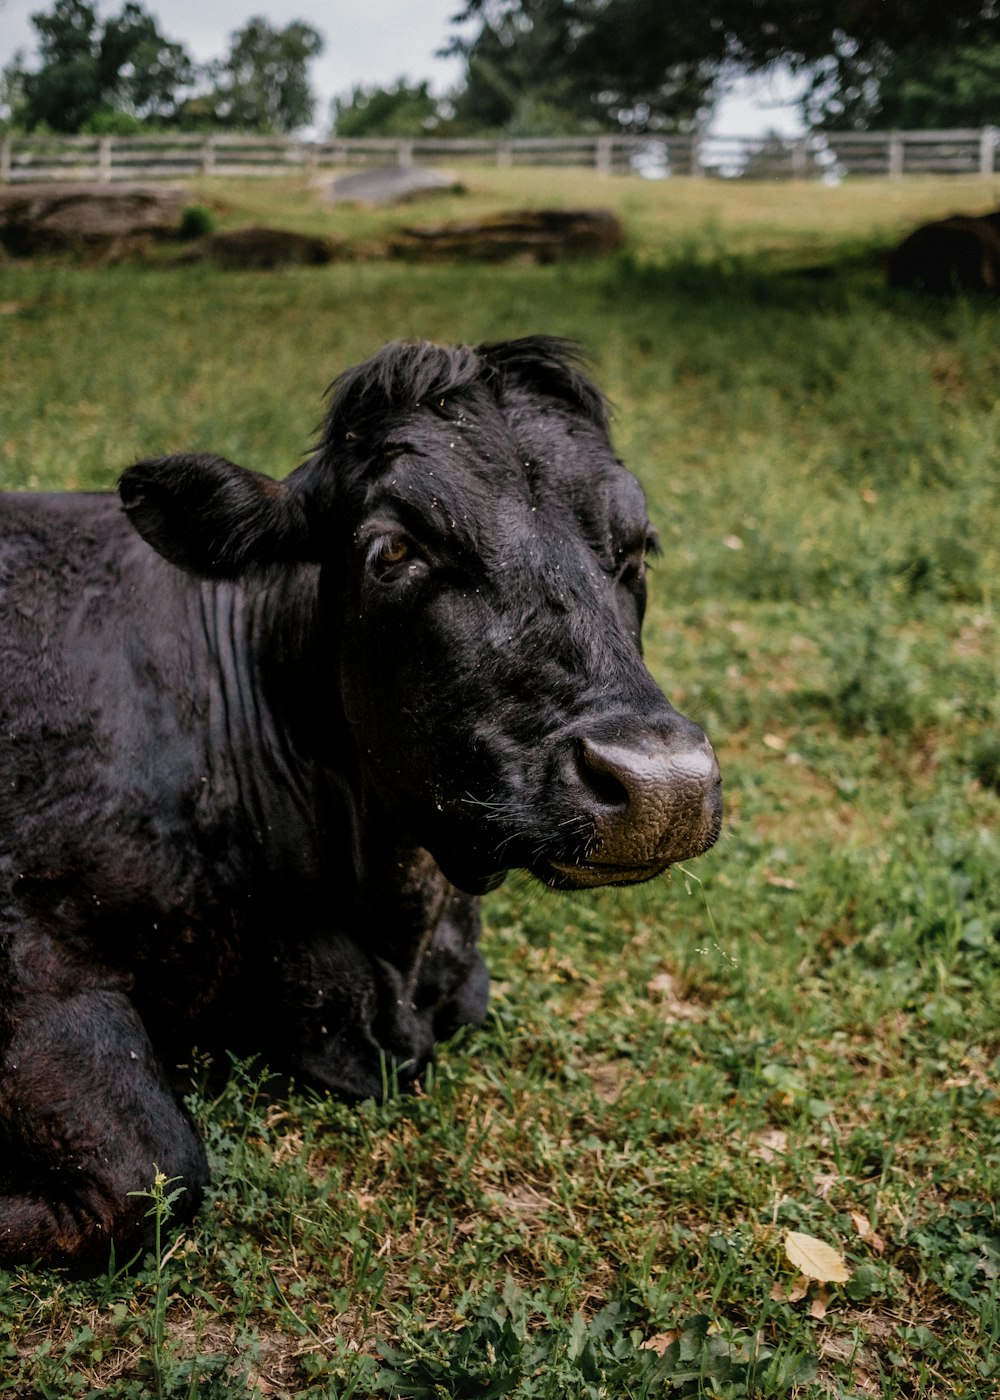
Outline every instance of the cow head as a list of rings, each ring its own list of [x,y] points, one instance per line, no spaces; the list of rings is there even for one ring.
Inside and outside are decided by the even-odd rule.
[[[126,511],[139,532],[169,560],[204,577],[229,578],[300,564],[319,565],[318,637],[336,663],[328,672],[353,741],[360,778],[382,808],[401,818],[455,884],[473,892],[492,887],[512,868],[526,868],[555,889],[639,882],[710,847],[722,818],[718,767],[703,731],[670,707],[643,664],[640,645],[647,555],[657,549],[640,486],[613,455],[603,401],[566,343],[541,337],[476,348],[394,344],[336,382],[320,448],[282,484],[212,457],[181,457],[142,463],[123,474],[121,490]]]

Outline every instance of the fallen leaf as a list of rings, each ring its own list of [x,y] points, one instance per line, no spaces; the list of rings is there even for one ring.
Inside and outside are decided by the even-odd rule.
[[[754,1154],[766,1163],[774,1160],[776,1156],[788,1154],[788,1141],[787,1134],[779,1129],[769,1129],[755,1134],[751,1140],[754,1146]]]
[[[764,880],[767,885],[781,889],[792,890],[797,890],[799,887],[798,883],[794,878],[780,876],[766,871],[764,876]]]
[[[809,1310],[810,1316],[817,1320],[821,1320],[825,1317],[829,1298],[826,1289],[821,1287],[812,1301]]]
[[[641,1342],[641,1349],[653,1350],[661,1357],[673,1342],[677,1340],[681,1334],[676,1329],[668,1332],[654,1335]]]
[[[863,1240],[880,1256],[885,1253],[885,1240],[876,1233],[867,1217],[858,1212],[851,1212],[850,1216],[859,1237]]]
[[[850,1271],[841,1254],[823,1241],[804,1234],[788,1231],[785,1238],[785,1253],[789,1261],[807,1277],[820,1282],[844,1283],[850,1279]]]
[[[646,983],[649,994],[659,996],[659,1008],[665,1020],[689,1020],[694,1021],[703,1019],[705,1013],[704,1009],[696,1003],[685,1000],[680,994],[677,981],[670,972],[664,971],[657,974]]]
[[[764,735],[762,741],[764,746],[776,751],[783,751],[786,745],[785,741],[781,736],[769,733]]]
[[[813,1177],[813,1186],[820,1198],[825,1200],[835,1185],[839,1185],[841,1178],[837,1173],[815,1173]]]
[[[676,980],[669,972],[661,972],[647,982],[647,989],[650,993],[659,992],[670,995],[676,995]]]
[[[791,1303],[798,1302],[808,1294],[811,1282],[802,1274],[798,1274],[792,1282],[787,1285],[778,1280],[774,1283],[771,1290],[770,1297],[772,1301]]]

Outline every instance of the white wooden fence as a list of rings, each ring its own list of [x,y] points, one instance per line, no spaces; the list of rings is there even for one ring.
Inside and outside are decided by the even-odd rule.
[[[283,176],[345,166],[483,163],[588,167],[604,174],[634,172],[643,174],[767,178],[842,178],[859,174],[893,178],[922,173],[993,176],[1000,166],[1000,130],[989,127],[969,130],[826,133],[799,138],[686,135],[611,136],[514,139],[406,139],[336,138],[313,142],[261,136],[146,135],[123,137],[6,136],[0,139],[0,184],[58,180],[100,182],[214,176]]]

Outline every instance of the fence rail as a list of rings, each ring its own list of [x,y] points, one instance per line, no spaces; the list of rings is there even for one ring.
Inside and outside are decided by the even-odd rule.
[[[335,138],[311,142],[264,136],[147,135],[123,137],[4,136],[0,141],[0,183],[62,180],[103,182],[217,176],[277,176],[306,173],[346,166],[479,163],[587,167],[603,174],[622,173],[758,178],[815,178],[832,180],[860,174],[892,178],[921,173],[992,176],[1000,165],[1000,129],[990,127],[949,131],[833,132],[799,138],[690,135],[602,136],[506,139],[443,139]]]

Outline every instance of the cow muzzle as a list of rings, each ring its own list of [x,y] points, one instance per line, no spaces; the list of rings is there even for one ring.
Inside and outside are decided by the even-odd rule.
[[[575,736],[561,758],[558,781],[563,801],[589,835],[577,858],[547,856],[550,871],[542,876],[547,883],[561,889],[637,883],[652,878],[672,864],[704,853],[716,840],[722,820],[721,777],[712,747],[698,726],[683,720],[681,728],[663,736],[650,732],[610,739],[583,734]]]

